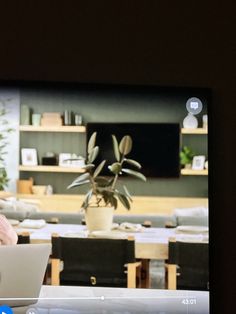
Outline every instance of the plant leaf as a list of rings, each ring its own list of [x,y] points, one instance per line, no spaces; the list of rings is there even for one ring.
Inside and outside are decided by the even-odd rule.
[[[90,175],[88,174],[90,173],[85,173],[81,175],[74,180],[67,188],[68,189],[72,188],[73,187],[78,186],[82,184],[86,184],[86,183],[90,182],[88,179]]]
[[[87,150],[88,154],[91,154],[91,152],[95,145],[97,132],[94,132],[91,136],[88,143],[88,148]]]
[[[125,194],[132,203],[132,199],[131,195],[128,190],[126,186],[123,186],[125,193]]]
[[[129,135],[125,135],[122,139],[119,145],[119,149],[120,153],[123,153],[121,154],[126,155],[131,151],[132,147],[132,140],[130,136]]]
[[[114,154],[117,161],[120,161],[120,155],[118,142],[115,135],[112,135],[113,145]]]
[[[90,199],[91,199],[93,192],[92,188],[91,190],[89,190],[85,197],[85,199],[83,203],[82,204],[81,208],[86,209],[88,207]]]
[[[146,181],[146,177],[142,174],[139,172],[129,169],[124,168],[123,167],[122,172],[124,172],[131,175],[136,177],[144,181]]]
[[[98,166],[94,172],[94,173],[93,177],[96,178],[103,168],[106,162],[106,160],[103,160]]]
[[[124,161],[134,166],[139,169],[141,169],[141,164],[138,162],[134,160],[130,159],[125,159]]]
[[[97,146],[95,146],[91,151],[88,156],[88,159],[89,163],[92,163],[96,158],[99,152],[99,147]]]
[[[86,184],[90,183],[90,180],[87,180],[83,181],[70,184],[67,188],[68,189],[69,189],[80,186]]]
[[[94,179],[97,184],[98,182],[98,186],[102,187],[106,187],[110,185],[110,180],[106,179],[108,178],[102,177],[97,177]]]
[[[118,197],[120,201],[123,205],[125,208],[129,210],[130,208],[130,204],[128,199],[124,194],[117,192],[116,194]]]
[[[118,202],[116,198],[111,194],[112,195],[108,195],[108,201],[111,205],[112,207],[113,205],[114,209],[116,209],[118,204]]]
[[[85,169],[86,170],[94,168],[96,166],[93,164],[88,164],[82,167],[81,168],[81,169]]]

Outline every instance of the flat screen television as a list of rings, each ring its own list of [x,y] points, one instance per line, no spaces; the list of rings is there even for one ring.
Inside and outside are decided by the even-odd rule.
[[[133,149],[127,157],[138,161],[142,166],[141,172],[147,177],[170,178],[176,178],[180,176],[180,165],[179,161],[180,143],[180,127],[179,123],[87,123],[87,143],[93,132],[97,132],[97,136],[96,145],[99,145],[100,151],[95,164],[98,165],[103,159],[107,160],[104,170],[101,174],[109,176],[111,174],[107,166],[115,161],[111,134],[114,134],[119,142],[124,135],[131,135],[133,142]],[[127,168],[134,169],[130,165],[127,165]]]

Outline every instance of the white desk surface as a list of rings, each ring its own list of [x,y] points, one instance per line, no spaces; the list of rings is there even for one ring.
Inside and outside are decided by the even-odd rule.
[[[42,286],[40,297],[37,303],[29,306],[27,310],[31,309],[31,314],[35,308],[35,314],[73,314],[77,313],[109,314],[113,313],[116,314],[120,313],[127,314],[135,313],[164,314],[209,314],[209,293],[200,291],[163,290],[145,289],[108,288],[82,287]],[[26,307],[14,308],[14,313],[19,314],[26,313]]]
[[[175,228],[145,228],[140,232],[127,232],[127,235],[131,235],[135,237],[135,254],[136,258],[151,259],[168,259],[168,237],[174,237],[178,240],[189,240],[202,242],[203,241],[208,240],[208,234],[204,233],[205,234],[184,234],[177,232]],[[86,235],[86,227],[81,225],[75,224],[47,224],[43,228],[37,229],[24,228],[16,227],[16,231],[19,232],[26,231],[30,232],[30,238],[32,243],[43,242],[51,242],[51,233],[57,233],[62,236],[68,233],[80,233],[82,237]],[[115,229],[113,232],[117,232]]]

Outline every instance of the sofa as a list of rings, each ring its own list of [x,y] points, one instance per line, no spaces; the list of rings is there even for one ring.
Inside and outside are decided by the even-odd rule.
[[[182,225],[208,226],[208,215],[201,215],[197,216],[191,215],[180,215],[176,213],[172,215],[135,215],[131,214],[117,215],[115,213],[113,220],[114,223],[119,223],[126,222],[138,224],[142,224],[147,226],[164,228],[162,227],[174,227]],[[51,212],[44,212],[42,211],[36,212],[20,211],[6,210],[0,210],[0,214],[4,215],[9,219],[16,219],[22,221],[25,219],[43,219],[48,222],[54,223],[67,224],[82,224],[84,220],[84,214],[80,213]]]

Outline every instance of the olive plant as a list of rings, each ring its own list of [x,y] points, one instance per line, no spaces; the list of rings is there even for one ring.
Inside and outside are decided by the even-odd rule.
[[[0,108],[0,190],[4,190],[5,187],[7,187],[9,180],[6,169],[5,164],[5,156],[7,153],[6,148],[9,143],[7,140],[7,134],[13,131],[14,131],[14,129],[9,127],[9,123],[5,116],[7,113],[7,111],[4,105]]]
[[[146,182],[146,177],[138,171],[127,168],[127,166],[131,165],[135,167],[139,170],[141,167],[140,163],[132,159],[127,158],[127,155],[132,151],[132,140],[130,136],[126,134],[121,140],[119,144],[116,137],[117,136],[112,135],[113,148],[115,160],[108,168],[111,173],[111,177],[106,177],[99,175],[106,164],[106,160],[103,160],[96,168],[94,162],[99,153],[99,147],[95,145],[96,141],[97,132],[94,132],[91,136],[88,143],[86,161],[85,159],[84,173],[77,177],[68,187],[68,189],[87,184],[90,186],[82,205],[82,208],[86,210],[92,203],[96,206],[112,206],[116,209],[118,205],[118,201],[120,201],[126,209],[130,210],[130,203],[132,200],[130,193],[125,185],[122,186],[122,190],[117,188],[118,178],[124,173],[138,178]]]

